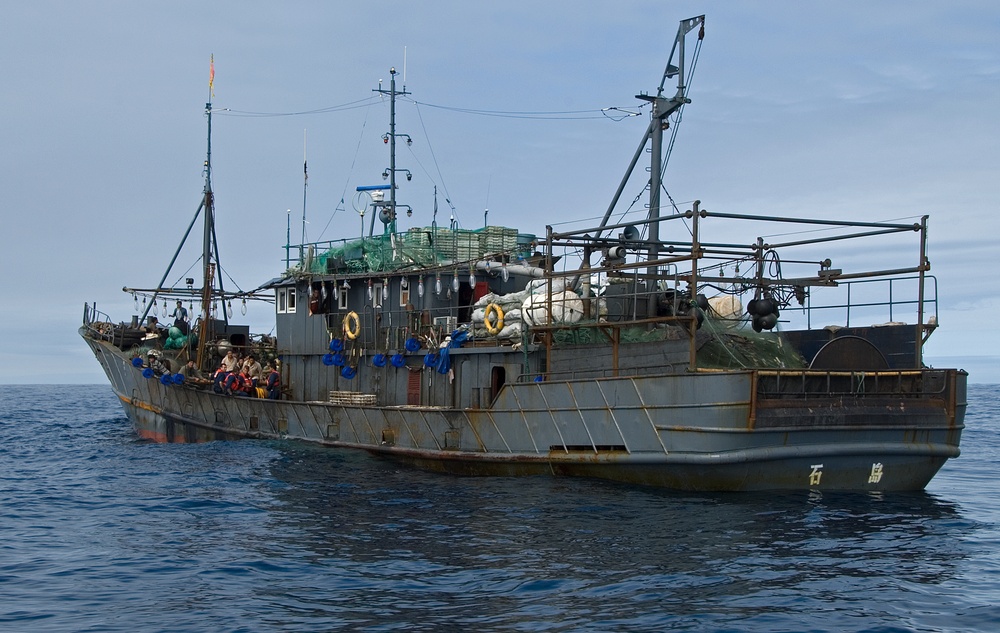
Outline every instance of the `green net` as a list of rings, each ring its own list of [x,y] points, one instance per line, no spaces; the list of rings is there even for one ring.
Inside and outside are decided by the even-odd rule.
[[[703,345],[697,350],[698,367],[720,369],[761,368],[778,369],[797,369],[806,368],[807,364],[794,348],[777,333],[757,333],[749,330],[717,332]]]
[[[753,368],[786,369],[804,368],[808,365],[798,352],[777,332],[755,332],[741,322],[722,322],[706,318],[699,332],[699,347],[697,353],[697,363],[699,367],[709,369],[736,369]],[[619,337],[621,343],[647,343],[671,340],[684,340],[688,336],[685,330],[674,324],[649,329],[643,326],[621,327]],[[555,345],[611,345],[610,334],[598,327],[568,327],[554,332],[553,338]]]
[[[533,235],[521,235],[513,228],[490,226],[480,229],[472,230],[429,227],[413,228],[403,233],[378,235],[338,244],[317,255],[308,263],[307,272],[322,274],[335,271],[350,273],[359,273],[389,271],[410,267],[432,267],[447,263],[471,262],[486,256],[501,253],[513,256],[527,250]]]

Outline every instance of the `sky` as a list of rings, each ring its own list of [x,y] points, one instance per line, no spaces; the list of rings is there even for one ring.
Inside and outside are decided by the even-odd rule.
[[[700,2],[639,0],[632,2],[332,2],[55,2],[0,2],[0,168],[2,299],[0,303],[0,383],[106,383],[102,370],[76,332],[87,302],[121,322],[137,312],[122,287],[152,287],[158,282],[202,198],[209,60],[214,55],[212,162],[221,257],[227,288],[251,289],[281,273],[289,223],[294,244],[303,232],[303,158],[309,167],[305,233],[309,242],[354,236],[360,227],[352,196],[357,185],[379,184],[389,156],[381,137],[388,129],[388,105],[373,92],[394,66],[411,97],[397,107],[397,130],[414,140],[398,152],[397,166],[411,171],[398,196],[415,210],[412,225],[429,225],[437,185],[441,223],[452,214],[465,229],[496,223],[543,235],[545,225],[603,214],[642,135],[646,117],[604,117],[602,107],[638,112],[635,95],[657,89],[680,20],[706,13],[706,33],[666,177],[666,188],[680,205],[699,198],[705,208],[744,213],[877,220],[930,216],[929,253],[938,288],[938,328],[925,346],[926,363],[966,368],[973,383],[1000,383],[1000,275],[1000,12],[993,1]],[[180,255],[166,283],[198,274],[197,231],[193,249]],[[251,306],[246,317],[257,331],[273,328],[272,306]],[[482,113],[579,113],[530,117]]]

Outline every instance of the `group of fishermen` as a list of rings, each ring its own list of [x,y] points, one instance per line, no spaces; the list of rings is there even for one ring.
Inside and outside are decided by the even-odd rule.
[[[213,391],[218,394],[266,398],[275,400],[280,399],[281,391],[280,373],[275,360],[268,360],[263,368],[252,353],[243,359],[230,349],[213,375],[211,381],[205,378],[192,358],[178,371],[189,384],[200,385],[212,384]],[[147,365],[157,375],[170,374],[170,368],[154,349],[147,354]]]
[[[268,399],[280,399],[280,374],[275,360],[268,360],[263,368],[253,353],[242,358],[230,349],[213,375],[213,390],[219,394],[255,397],[264,397]]]

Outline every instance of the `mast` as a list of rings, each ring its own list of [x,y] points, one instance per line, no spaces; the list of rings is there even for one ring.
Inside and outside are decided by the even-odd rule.
[[[663,152],[663,132],[667,125],[667,117],[691,101],[686,96],[685,40],[688,33],[699,25],[698,44],[704,39],[705,14],[680,21],[670,55],[655,96],[642,93],[635,98],[650,102],[652,106],[649,124],[595,234],[595,239],[600,238],[649,141],[651,154],[649,187],[648,260],[658,260],[660,250],[659,227],[660,195]],[[677,75],[677,90],[674,96],[668,99],[663,94],[667,80]],[[654,283],[658,272],[655,266],[647,270],[650,283]],[[649,297],[651,314],[655,311],[655,294],[650,292]],[[573,281],[573,286],[580,280],[578,275]],[[589,261],[584,261],[584,268],[589,267]],[[676,52],[677,64],[673,64]]]
[[[396,198],[395,167],[395,145],[396,141],[395,128],[395,100],[396,94],[395,81],[396,69],[391,67],[390,72],[391,79],[390,84],[391,95],[390,102],[390,166],[389,170],[390,174],[390,220],[389,229],[391,233],[395,233],[396,224],[395,219]]]
[[[304,253],[306,238],[306,206],[307,196],[308,178],[306,154],[306,130],[304,130],[303,137],[303,169],[304,173],[302,213],[302,232],[300,244],[300,260],[304,261]]]
[[[390,132],[383,137],[384,141],[390,144],[390,166],[382,175],[389,178],[390,194],[387,212],[387,217],[383,220],[387,226],[387,230],[392,233],[396,233],[396,171],[406,172],[408,181],[413,177],[408,169],[397,169],[395,160],[396,152],[396,136],[402,136],[406,137],[408,145],[412,144],[412,139],[406,134],[397,134],[395,123],[395,104],[397,95],[409,95],[404,86],[401,91],[396,91],[396,70],[393,66],[390,70],[390,87],[389,92],[381,88],[372,90],[383,95],[389,94],[390,100]]]
[[[211,334],[210,321],[210,314],[216,265],[213,259],[214,219],[214,200],[211,182],[211,123],[212,119],[211,86],[212,82],[210,79],[210,99],[206,104],[205,109],[207,120],[207,151],[204,166],[205,179],[203,205],[205,211],[202,258],[203,264],[202,313],[198,338],[198,346],[196,362],[198,367],[202,367],[207,341]],[[214,59],[210,77],[214,78]]]
[[[667,125],[668,116],[690,102],[686,95],[685,72],[685,46],[686,34],[700,24],[699,41],[704,37],[704,15],[682,21],[679,26],[672,51],[655,96],[640,94],[635,97],[647,101],[652,104],[651,121],[648,131],[651,149],[650,175],[649,186],[648,261],[655,261],[659,259],[660,248],[659,227],[662,166],[662,146],[663,132]],[[655,314],[657,298],[654,288],[659,271],[657,266],[651,266],[647,269],[649,314]],[[668,99],[663,96],[664,88],[667,80],[677,75],[677,89],[675,95]],[[677,55],[677,66],[672,63],[675,51]],[[697,288],[691,287],[692,300]]]

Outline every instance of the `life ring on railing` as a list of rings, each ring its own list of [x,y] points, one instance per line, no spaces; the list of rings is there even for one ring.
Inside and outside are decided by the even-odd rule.
[[[344,317],[343,324],[343,330],[348,339],[355,340],[359,335],[361,328],[360,322],[357,312],[351,311]]]
[[[495,336],[500,333],[504,326],[504,314],[502,309],[497,303],[491,303],[486,306],[484,317],[484,326],[489,334]],[[491,324],[490,316],[495,312],[495,322]]]

